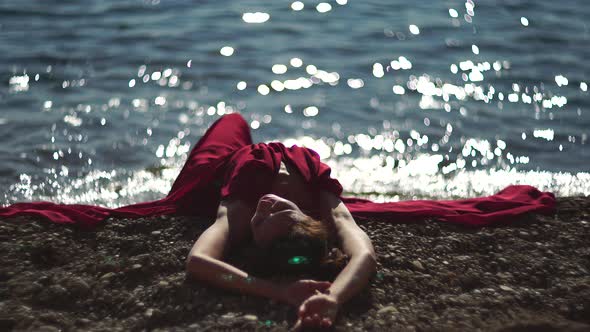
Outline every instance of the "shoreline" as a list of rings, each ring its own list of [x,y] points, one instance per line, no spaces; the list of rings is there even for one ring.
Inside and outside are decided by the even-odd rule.
[[[335,326],[335,331],[396,330],[480,330],[519,331],[544,329],[548,331],[582,331],[590,328],[590,197],[559,197],[556,215],[527,217],[509,226],[470,229],[429,221],[407,224],[368,221],[359,223],[373,241],[378,257],[378,272],[368,288],[343,306]],[[28,218],[0,219],[1,258],[0,278],[0,329],[48,331],[71,330],[166,330],[191,331],[214,330],[286,330],[295,323],[295,310],[283,304],[272,303],[265,299],[231,293],[207,287],[185,278],[184,260],[193,242],[207,226],[207,221],[182,217],[158,217],[132,220],[111,219],[93,232]]]

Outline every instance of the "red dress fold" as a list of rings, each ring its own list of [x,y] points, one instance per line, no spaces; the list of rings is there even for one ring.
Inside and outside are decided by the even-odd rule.
[[[47,202],[20,203],[0,208],[0,217],[28,215],[44,218],[57,223],[67,223],[91,227],[111,216],[132,218],[172,214],[213,216],[221,199],[232,197],[252,201],[269,192],[274,178],[283,160],[295,166],[302,176],[311,192],[317,194],[321,191],[329,191],[340,197],[343,189],[338,181],[330,177],[330,167],[320,161],[319,155],[313,150],[296,146],[287,148],[279,142],[253,144],[248,125],[239,114],[230,114],[222,117],[213,124],[192,150],[186,162],[167,196],[159,200],[131,205],[113,209],[89,205],[66,205]],[[508,187],[493,196],[458,200],[424,200],[397,202],[377,203],[365,199],[341,197],[351,214],[357,218],[395,222],[405,222],[434,218],[440,221],[471,226],[482,226],[509,223],[528,213],[553,213],[555,206],[555,196],[550,192],[541,192],[532,186],[521,185]]]

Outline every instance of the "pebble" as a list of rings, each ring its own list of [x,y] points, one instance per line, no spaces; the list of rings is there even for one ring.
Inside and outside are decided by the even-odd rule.
[[[425,269],[423,265],[420,261],[416,260],[412,261],[411,263],[415,268],[419,270],[423,270]]]
[[[160,285],[158,286],[165,287],[169,286],[169,283],[165,281],[160,281],[159,284]]]
[[[155,309],[149,308],[145,311],[144,316],[148,317],[148,318],[153,316],[154,310]]]
[[[377,314],[392,313],[396,313],[398,312],[397,308],[391,305],[390,306],[386,306],[382,308],[377,311]]]
[[[113,272],[109,272],[107,273],[102,276],[101,276],[100,280],[107,280],[115,276],[116,274]]]
[[[161,231],[155,231],[151,232],[151,234],[156,236],[161,234]]]
[[[81,319],[77,319],[76,322],[79,325],[87,325],[91,323],[91,320],[90,320],[86,318],[79,318]]]
[[[71,291],[78,294],[84,294],[90,291],[90,286],[83,280],[79,278],[76,278],[69,281],[68,286]]]
[[[132,267],[132,269],[137,270],[142,268],[142,265],[140,264],[133,264]]]
[[[221,316],[220,319],[227,320],[231,320],[235,318],[237,316],[234,313],[230,312],[228,313],[227,313]]]
[[[502,285],[500,285],[499,288],[505,291],[507,291],[514,292],[515,290],[508,286]]]
[[[255,315],[247,314],[243,316],[244,319],[248,321],[257,321],[258,319],[259,318]]]

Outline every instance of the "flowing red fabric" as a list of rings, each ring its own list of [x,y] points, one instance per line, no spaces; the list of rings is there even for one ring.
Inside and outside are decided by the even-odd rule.
[[[168,195],[160,200],[136,204],[113,209],[89,205],[68,205],[45,202],[20,203],[0,208],[0,217],[8,217],[28,215],[44,218],[56,223],[75,224],[87,227],[95,226],[109,216],[133,218],[173,214],[213,216],[221,199],[234,197],[248,201],[254,201],[264,194],[269,193],[273,178],[278,172],[281,161],[289,162],[301,173],[311,192],[316,195],[321,191],[329,191],[341,197],[342,187],[338,181],[330,177],[330,168],[320,161],[319,155],[313,150],[295,146],[288,148],[280,143],[263,143],[253,144],[248,125],[239,114],[228,114],[216,121],[194,147]],[[355,218],[396,222],[406,222],[433,218],[440,221],[471,226],[484,226],[509,223],[528,213],[553,213],[556,199],[552,193],[542,192],[531,186],[520,185],[508,187],[493,196],[458,200],[420,200],[399,202],[377,203],[365,199],[340,197]]]

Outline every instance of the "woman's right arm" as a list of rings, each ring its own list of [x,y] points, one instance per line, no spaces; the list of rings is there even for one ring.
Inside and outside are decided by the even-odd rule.
[[[279,301],[285,301],[281,287],[269,281],[251,276],[245,272],[229,264],[222,261],[230,246],[230,225],[229,220],[235,218],[243,218],[252,214],[250,208],[240,201],[222,201],[219,207],[216,221],[198,239],[193,246],[188,256],[186,263],[187,272],[191,277],[218,287],[248,294],[260,296]]]

